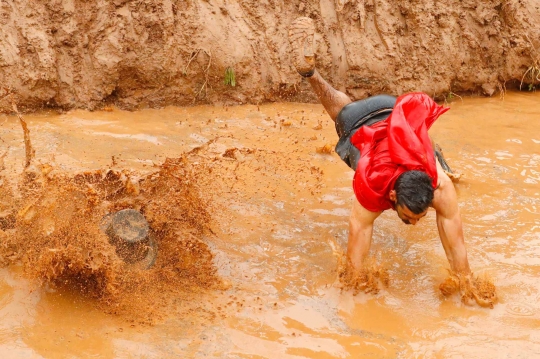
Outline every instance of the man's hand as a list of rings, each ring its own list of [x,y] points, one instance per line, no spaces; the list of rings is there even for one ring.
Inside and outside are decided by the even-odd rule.
[[[449,296],[458,291],[460,292],[462,302],[468,305],[470,305],[474,300],[479,306],[492,308],[497,301],[498,300],[495,286],[489,278],[485,277],[476,277],[471,274],[465,275],[450,273],[450,276],[438,287],[444,296]]]
[[[449,177],[444,172],[438,161],[437,162],[439,185],[434,194],[433,206],[436,211],[436,220],[440,238],[452,271],[458,274],[470,275],[470,270],[464,240],[462,225],[457,199],[457,195],[453,184]]]
[[[372,239],[373,225],[374,221],[382,212],[372,212],[365,209],[355,198],[351,214],[349,224],[349,231],[347,253],[347,259],[357,273],[362,269],[363,262],[369,251]]]

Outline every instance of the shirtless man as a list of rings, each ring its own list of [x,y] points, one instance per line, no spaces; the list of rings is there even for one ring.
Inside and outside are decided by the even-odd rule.
[[[465,246],[461,219],[454,185],[444,169],[449,170],[441,155],[434,153],[433,143],[426,132],[438,117],[448,109],[437,105],[427,94],[417,93],[405,94],[397,99],[393,96],[381,95],[354,102],[345,94],[331,87],[320,75],[315,68],[313,47],[314,25],[310,18],[302,17],[295,20],[289,28],[289,39],[293,53],[294,64],[299,74],[307,79],[324,107],[334,122],[340,139],[336,147],[336,152],[355,172],[353,186],[356,198],[350,215],[347,259],[354,269],[359,272],[370,249],[374,221],[384,210],[393,209],[404,223],[415,225],[425,216],[430,206],[435,209],[439,236],[452,270],[460,278],[470,278],[471,273]]]

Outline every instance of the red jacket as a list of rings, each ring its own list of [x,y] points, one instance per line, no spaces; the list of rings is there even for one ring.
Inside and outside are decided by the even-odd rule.
[[[390,116],[385,120],[370,126],[363,126],[351,137],[351,143],[359,149],[361,154],[353,180],[353,188],[356,196],[361,205],[369,211],[376,212],[393,208],[393,204],[389,198],[389,193],[393,188],[398,177],[407,170],[419,170],[427,173],[432,179],[433,188],[437,187],[437,171],[434,153],[428,134],[428,130],[438,117],[449,109],[436,104],[431,97],[423,93],[409,93],[399,97]]]

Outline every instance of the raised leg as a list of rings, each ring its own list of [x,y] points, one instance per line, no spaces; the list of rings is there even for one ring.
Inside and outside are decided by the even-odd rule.
[[[353,101],[344,93],[339,91],[334,88],[324,80],[317,70],[315,70],[313,75],[307,78],[317,96],[319,100],[335,123],[337,116],[343,107]]]
[[[342,107],[353,101],[345,94],[337,90],[325,81],[315,68],[314,43],[314,33],[315,29],[312,18],[304,17],[300,17],[293,21],[289,28],[289,40],[292,51],[294,65],[300,75],[307,78],[319,100],[334,122]]]

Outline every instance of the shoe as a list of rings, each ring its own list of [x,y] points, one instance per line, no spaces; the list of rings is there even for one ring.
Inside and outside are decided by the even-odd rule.
[[[294,65],[299,74],[304,77],[311,77],[314,73],[315,69],[314,42],[315,27],[312,19],[307,17],[299,17],[293,21],[289,27],[289,42],[292,50],[293,62]]]

